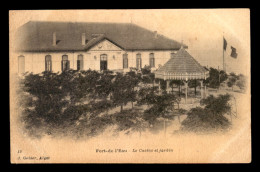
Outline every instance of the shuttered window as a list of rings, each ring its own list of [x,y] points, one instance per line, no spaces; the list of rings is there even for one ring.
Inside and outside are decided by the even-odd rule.
[[[154,53],[150,53],[149,57],[150,67],[155,67],[155,62]]]
[[[52,61],[51,57],[52,59],[51,55],[46,55],[45,58],[45,71],[50,71],[48,72],[52,71]]]
[[[83,70],[83,55],[78,55],[77,60],[77,70]]]
[[[61,68],[62,66],[62,71],[65,71],[70,69],[70,61],[68,59],[68,55],[63,55],[62,57]]]
[[[123,66],[124,70],[126,68],[128,68],[128,54],[123,54]]]
[[[136,56],[136,67],[138,70],[142,68],[142,62],[141,55],[139,52]]]

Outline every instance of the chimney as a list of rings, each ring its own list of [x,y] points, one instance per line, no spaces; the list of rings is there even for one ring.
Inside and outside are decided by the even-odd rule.
[[[157,31],[154,31],[154,38],[158,38],[158,34]]]
[[[56,46],[56,32],[53,32],[53,46]]]
[[[86,41],[86,37],[85,33],[82,33],[82,45],[85,45]]]

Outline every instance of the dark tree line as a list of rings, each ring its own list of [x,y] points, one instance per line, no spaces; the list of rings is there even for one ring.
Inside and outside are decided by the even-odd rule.
[[[155,79],[154,75],[149,68],[144,68],[140,72],[132,71],[124,74],[120,73],[115,73],[111,71],[105,71],[99,72],[90,70],[86,71],[79,71],[69,70],[62,73],[58,73],[44,72],[40,74],[27,74],[21,81],[20,87],[22,91],[20,98],[23,109],[21,119],[25,127],[30,134],[38,135],[51,134],[60,131],[64,133],[73,133],[72,135],[80,136],[84,135],[93,136],[105,130],[107,126],[113,125],[117,125],[119,131],[124,131],[129,130],[134,131],[138,131],[140,134],[158,121],[158,119],[173,119],[174,113],[180,113],[173,110],[176,104],[179,110],[180,97],[171,93],[169,94],[164,91],[159,95],[158,87],[154,87]],[[178,85],[180,94],[180,89],[183,84],[183,81],[172,81],[169,86]],[[161,80],[161,86],[163,90],[166,86],[166,82]],[[196,88],[198,82],[194,81],[189,85]],[[131,109],[123,109],[129,103],[131,103]],[[120,111],[115,113],[114,109],[120,106]],[[213,113],[213,110],[205,112],[200,110],[201,113]],[[140,106],[147,106],[147,108],[137,108]],[[196,113],[193,109],[190,114]],[[213,106],[211,109],[218,108]]]

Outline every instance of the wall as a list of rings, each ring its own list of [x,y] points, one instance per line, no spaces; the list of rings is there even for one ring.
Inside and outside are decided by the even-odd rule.
[[[163,65],[170,59],[171,55],[171,53],[175,53],[178,51],[168,51],[170,50],[162,51],[154,51],[150,50],[152,51],[134,51],[128,52],[129,62],[129,67],[136,67],[136,56],[139,52],[141,55],[142,63],[142,67],[147,66],[149,66],[150,62],[149,60],[150,56],[150,53],[154,53],[155,62],[155,66],[154,69],[158,68],[160,64],[161,66]]]
[[[136,54],[140,53],[142,60],[142,67],[149,64],[149,57],[150,53],[154,53],[155,61],[155,66],[153,69],[159,68],[159,65],[164,65],[170,58],[172,52],[176,53],[176,51],[130,51],[126,52],[117,46],[107,40],[104,40],[92,48],[88,51],[66,52],[42,52],[20,53],[16,53],[15,56],[17,56],[16,60],[18,61],[18,55],[25,55],[25,71],[36,73],[42,73],[45,69],[45,55],[52,55],[52,68],[53,72],[61,72],[61,65],[62,55],[68,55],[70,63],[70,68],[76,70],[77,68],[77,56],[81,54],[83,55],[83,69],[86,70],[90,69],[93,70],[100,70],[100,54],[107,54],[108,62],[107,66],[109,70],[114,70],[123,69],[123,54],[126,53],[128,54],[128,68],[126,71],[131,67],[136,67]],[[18,70],[18,63],[17,65],[17,72]]]

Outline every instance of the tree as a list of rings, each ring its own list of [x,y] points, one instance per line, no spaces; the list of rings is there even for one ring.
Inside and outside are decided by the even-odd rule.
[[[221,129],[221,130],[226,129],[230,126],[230,122],[228,120],[224,115],[231,112],[231,107],[228,102],[229,102],[230,98],[231,98],[229,94],[225,94],[227,95],[219,95],[217,98],[212,95],[206,98],[201,100],[201,105],[205,107],[199,107],[193,108],[188,112],[187,117],[182,123],[181,126],[182,124],[181,130],[185,131],[198,132],[202,132],[215,131]]]
[[[134,78],[129,75],[124,75],[120,73],[118,73],[113,84],[113,94],[112,99],[115,104],[121,106],[121,112],[123,109],[123,105],[125,105],[130,101],[135,101],[136,93],[135,89],[133,88],[137,86],[138,81]]]
[[[237,85],[241,90],[245,90],[246,86],[246,77],[242,74],[241,73],[238,77],[238,79],[236,83],[236,87]]]
[[[117,113],[113,115],[115,118],[116,123],[118,127],[117,130],[120,131],[129,131],[126,133],[134,132],[138,131],[141,137],[141,133],[147,129],[149,127],[148,122],[143,119],[143,114],[139,111],[135,109],[136,110],[125,110],[122,114],[122,112]]]
[[[214,68],[210,68],[209,72],[209,76],[204,83],[209,87],[214,88],[219,88],[220,84],[224,82],[227,78],[227,73],[226,75],[225,71],[222,70],[220,71]]]
[[[194,87],[195,93],[195,97],[196,95],[196,90],[197,86],[200,86],[200,83],[196,80],[190,80],[190,82],[188,82],[188,86],[190,87]]]
[[[233,91],[233,87],[238,79],[238,77],[235,73],[231,72],[228,78],[228,82],[227,83],[228,87],[231,87]]]
[[[63,115],[64,109],[71,103],[67,98],[68,94],[69,96],[68,90],[65,85],[63,88],[60,84],[69,79],[70,75],[66,77],[62,77],[56,73],[46,72],[41,73],[43,74],[30,74],[26,76],[22,82],[22,88],[25,93],[31,98],[24,108],[21,118],[25,124],[25,128],[34,128],[46,127],[49,125],[56,126],[60,126],[65,124],[65,120],[61,119],[63,118],[62,113]]]
[[[103,71],[105,72],[101,73],[99,79],[97,80],[96,87],[96,93],[97,93],[96,95],[100,98],[107,98],[112,92],[114,88],[112,87],[114,86],[112,82],[112,80],[116,77],[114,76],[112,71]]]
[[[106,100],[95,102],[95,97],[105,97],[108,93],[107,88],[109,84],[110,80],[108,74],[102,78],[100,74],[94,71],[79,71],[69,70],[61,73],[61,74],[49,72],[44,72],[40,74],[28,74],[21,82],[21,86],[24,95],[25,95],[21,101],[27,100],[23,107],[25,109],[21,115],[21,119],[24,123],[28,132],[35,131],[35,133],[30,133],[33,134],[43,131],[51,133],[55,130],[63,130],[62,133],[67,133],[68,128],[78,122],[81,117],[92,116],[92,117],[96,114],[106,111],[114,106],[113,102]],[[96,86],[101,82],[99,81],[106,83],[107,87],[101,89]],[[86,103],[84,99],[88,99],[92,101]],[[44,127],[44,130],[40,129]]]
[[[157,95],[153,89],[155,88],[144,88],[139,91],[139,98],[138,103],[139,105],[143,105],[145,104],[149,106],[144,112],[144,120],[148,121],[151,124],[153,124],[156,120],[157,119],[161,117],[163,118],[167,118],[167,114],[168,112],[173,110],[174,103],[179,100],[172,94],[163,93],[162,95]]]
[[[226,72],[222,70],[219,72],[220,78],[220,83],[222,83],[228,79],[228,76]]]

